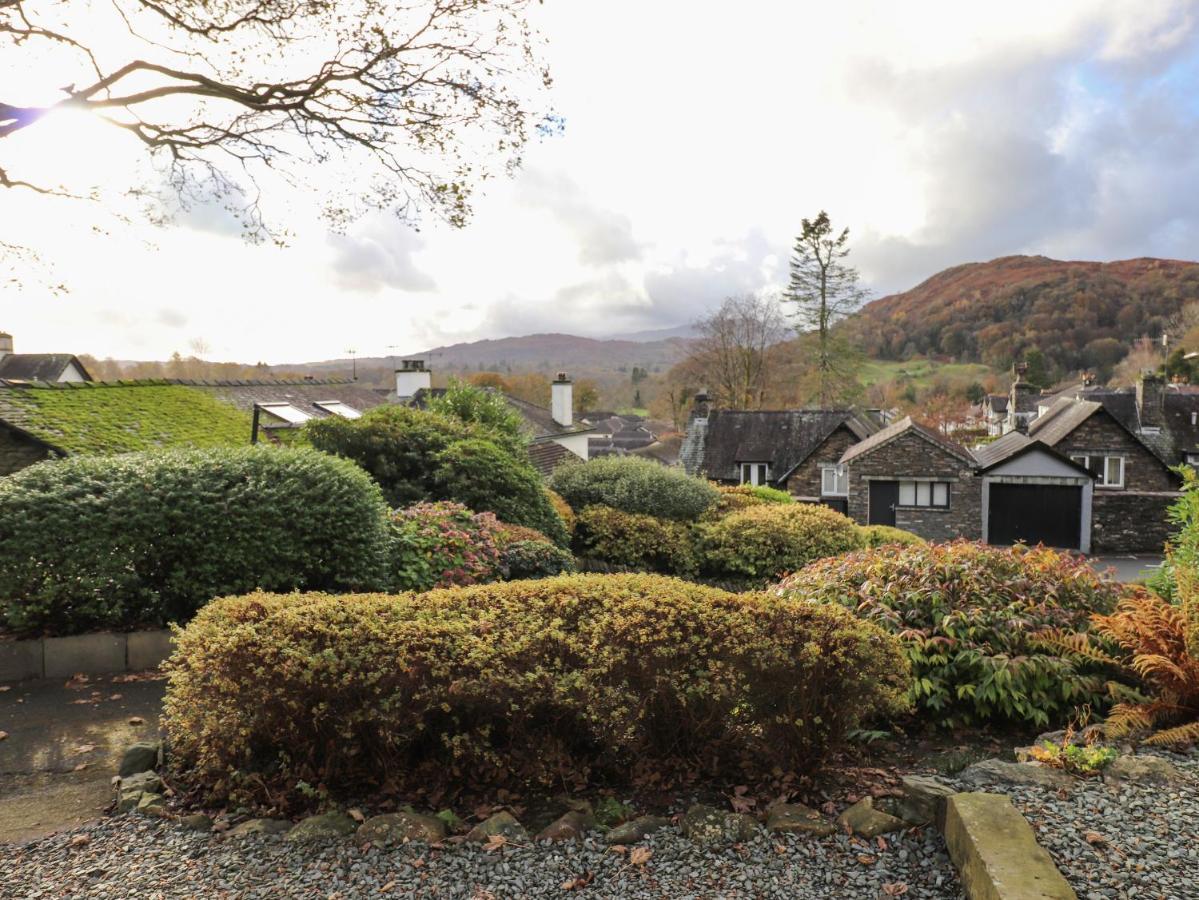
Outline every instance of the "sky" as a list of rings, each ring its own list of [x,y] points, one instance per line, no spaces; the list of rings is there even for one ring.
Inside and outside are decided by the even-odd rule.
[[[1097,261],[1144,256],[1196,258],[1199,236],[1199,3],[1176,0],[1011,0],[1002,4],[851,2],[838,3],[677,0],[549,0],[534,12],[555,82],[548,99],[565,124],[560,134],[534,138],[516,177],[488,182],[464,230],[426,220],[418,231],[384,214],[369,215],[341,234],[332,233],[313,207],[325,176],[316,168],[308,185],[261,197],[265,212],[286,211],[288,246],[247,243],[218,206],[194,208],[166,225],[105,215],[87,201],[57,201],[0,191],[0,239],[38,250],[36,261],[8,254],[0,268],[0,329],[14,334],[18,351],[83,353],[122,359],[160,359],[202,344],[207,359],[279,363],[335,358],[351,347],[363,356],[409,354],[452,342],[549,331],[598,336],[675,327],[693,321],[733,294],[777,291],[786,284],[788,253],[801,221],[824,209],[851,233],[852,261],[875,296],[908,289],[947,266],[1021,253]],[[119,183],[139,151],[126,137],[68,117],[29,129],[12,153]]]

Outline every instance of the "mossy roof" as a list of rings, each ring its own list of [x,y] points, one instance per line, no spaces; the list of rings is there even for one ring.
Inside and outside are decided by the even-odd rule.
[[[76,384],[30,384],[0,386],[0,420],[45,445],[67,454],[107,454],[160,448],[233,446],[249,444],[251,425],[250,415],[195,387],[157,382],[80,383]]]

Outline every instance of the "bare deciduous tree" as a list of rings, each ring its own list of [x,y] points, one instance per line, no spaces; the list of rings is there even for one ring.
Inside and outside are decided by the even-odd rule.
[[[268,234],[257,200],[260,179],[272,176],[311,189],[313,166],[335,163],[344,175],[324,196],[326,212],[336,227],[371,209],[389,209],[409,218],[430,210],[459,226],[468,219],[471,189],[499,168],[515,166],[533,127],[553,127],[553,118],[538,118],[536,99],[549,81],[537,58],[537,40],[525,16],[531,0],[206,0],[0,0],[0,187],[66,194],[62,184],[35,181],[6,160],[5,141],[61,110],[86,110],[135,138],[160,165],[166,183],[183,205],[216,197],[240,214],[248,235]]]
[[[777,298],[746,295],[727,298],[716,312],[695,324],[699,334],[687,359],[679,366],[690,382],[705,385],[718,405],[734,409],[754,409],[762,406],[771,385],[770,350],[786,337],[788,330]]]

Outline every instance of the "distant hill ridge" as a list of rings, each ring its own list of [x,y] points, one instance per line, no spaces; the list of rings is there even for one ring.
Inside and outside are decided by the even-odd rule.
[[[1139,258],[1113,262],[1061,261],[1041,256],[1006,256],[988,262],[963,264],[944,270],[911,289],[870,302],[846,324],[871,358],[904,360],[919,356],[942,356],[1004,368],[1032,348],[1040,349],[1051,363],[1066,371],[1094,365],[1096,357],[1112,355],[1115,343],[1125,352],[1139,336],[1160,336],[1167,320],[1189,301],[1199,301],[1199,263],[1172,259]]]

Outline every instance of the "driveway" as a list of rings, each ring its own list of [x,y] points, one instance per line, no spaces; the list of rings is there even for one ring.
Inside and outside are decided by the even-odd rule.
[[[0,731],[8,734],[0,743],[0,843],[25,841],[99,817],[113,797],[112,781],[124,748],[134,741],[156,739],[165,681],[154,675],[115,675],[63,680],[42,680],[0,685]]]
[[[1116,579],[1121,582],[1141,581],[1147,579],[1161,566],[1164,558],[1160,555],[1115,555],[1111,556],[1094,556],[1089,558],[1092,567],[1101,572],[1108,569],[1114,569]]]

